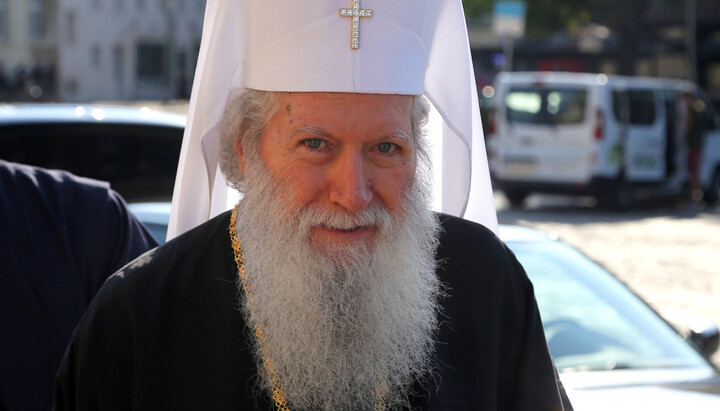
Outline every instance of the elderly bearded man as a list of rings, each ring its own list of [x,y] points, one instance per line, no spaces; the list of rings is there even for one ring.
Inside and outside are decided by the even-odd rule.
[[[245,194],[237,206],[143,256],[108,280],[77,330],[57,378],[55,409],[282,409],[313,409],[554,410],[569,409],[549,356],[531,286],[520,265],[493,233],[479,224],[428,211],[430,170],[427,142],[422,130],[430,108],[425,97],[390,86],[392,92],[374,93],[336,89],[315,91],[287,85],[292,92],[254,89],[256,79],[232,92],[217,128],[218,163],[229,184]],[[249,14],[261,21],[262,12],[252,8]]]

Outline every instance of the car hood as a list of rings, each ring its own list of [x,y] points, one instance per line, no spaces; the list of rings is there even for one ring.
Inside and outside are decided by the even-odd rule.
[[[697,410],[712,410],[720,409],[720,376],[713,371],[703,370],[623,370],[600,372],[564,373],[561,378],[575,411],[594,411],[604,410],[625,411],[643,409],[650,409],[655,411],[684,409]]]

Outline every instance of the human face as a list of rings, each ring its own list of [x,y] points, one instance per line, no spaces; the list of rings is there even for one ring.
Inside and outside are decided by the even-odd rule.
[[[365,210],[370,204],[377,203],[396,215],[402,211],[402,201],[414,181],[417,159],[411,124],[412,96],[345,93],[287,93],[280,96],[278,111],[269,121],[261,141],[260,152],[270,176],[279,184],[284,185],[297,209],[308,208],[352,214]],[[333,245],[351,244],[359,241],[370,242],[376,234],[376,228],[371,226],[356,226],[351,229],[321,225],[311,228],[310,235],[314,243]],[[241,168],[245,162],[241,148],[237,147]]]

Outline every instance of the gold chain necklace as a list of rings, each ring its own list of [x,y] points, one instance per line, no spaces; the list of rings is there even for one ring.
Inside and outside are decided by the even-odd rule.
[[[267,354],[264,338],[264,328],[259,324],[251,324],[255,329],[255,335],[257,339],[263,365],[269,377],[272,387],[272,398],[278,411],[291,411],[288,407],[284,392],[281,387],[281,379],[274,370],[272,366],[272,362]],[[255,308],[255,303],[251,292],[252,288],[248,283],[247,276],[244,270],[241,245],[237,235],[236,222],[239,203],[233,209],[231,215],[229,229],[232,247],[234,252],[234,257],[246,299],[248,308],[252,312]],[[386,410],[384,391],[378,386],[378,393],[376,402],[374,405],[374,410]]]

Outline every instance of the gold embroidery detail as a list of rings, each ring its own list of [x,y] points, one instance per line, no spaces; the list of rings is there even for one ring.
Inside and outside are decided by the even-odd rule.
[[[268,357],[264,342],[264,330],[262,325],[255,325],[255,335],[258,341],[260,351],[262,358],[263,365],[270,379],[272,386],[272,398],[278,410],[283,411],[290,411],[287,405],[285,395],[281,388],[281,380],[272,367],[272,363]],[[247,280],[247,276],[243,270],[242,252],[239,239],[238,239],[236,230],[237,206],[232,211],[229,228],[234,256],[242,286],[246,296],[248,307],[252,312],[255,307],[251,292],[251,288]]]

